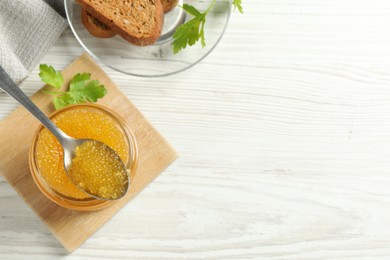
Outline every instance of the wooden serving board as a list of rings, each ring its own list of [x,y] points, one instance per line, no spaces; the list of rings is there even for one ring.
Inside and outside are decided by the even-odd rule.
[[[95,62],[88,55],[84,54],[67,67],[63,72],[65,82],[69,82],[73,75],[80,72],[90,72],[93,79],[97,79],[107,87],[108,94],[97,103],[110,108],[122,116],[134,133],[138,144],[139,155],[138,168],[130,190],[126,197],[116,202],[111,206],[100,211],[88,212],[73,211],[61,207],[47,199],[39,190],[33,181],[29,170],[28,155],[30,145],[34,134],[39,125],[38,121],[22,107],[18,108],[5,119],[0,122],[0,172],[7,181],[19,194],[48,227],[54,235],[69,252],[75,250],[144,188],[177,158],[177,153],[169,144],[151,125],[139,111],[117,87]],[[38,91],[31,98],[46,114],[50,114],[54,109],[50,96]]]

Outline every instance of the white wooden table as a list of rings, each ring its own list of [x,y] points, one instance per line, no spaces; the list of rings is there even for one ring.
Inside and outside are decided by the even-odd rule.
[[[123,75],[103,66],[109,75],[179,152],[181,157],[154,182],[81,247],[65,259],[338,259],[390,259],[390,1],[384,0],[243,0],[245,15],[234,13],[224,38],[210,56],[193,68],[177,75],[157,79],[139,78]],[[67,254],[59,243],[6,182],[0,178],[0,259],[54,259]],[[42,61],[62,69],[83,52],[68,29]],[[41,87],[36,68],[21,87],[30,95]],[[0,119],[4,117],[18,105],[2,92],[0,96]]]

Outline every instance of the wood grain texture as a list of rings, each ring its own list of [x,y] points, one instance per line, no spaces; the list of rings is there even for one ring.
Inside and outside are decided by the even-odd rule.
[[[154,79],[130,77],[103,67],[112,79],[180,153],[180,158],[139,196],[125,207],[108,223],[68,258],[73,259],[334,259],[389,259],[390,255],[390,188],[390,2],[386,0],[250,0],[243,1],[245,14],[233,13],[225,35],[215,50],[202,62],[189,70],[173,76]],[[43,259],[55,259],[63,250],[13,191],[2,181],[0,187],[0,258],[30,259],[31,253]],[[66,31],[42,61],[62,69],[82,51],[70,31]],[[33,94],[40,86],[36,68],[21,88]],[[17,104],[0,93],[0,113],[4,118]]]
[[[171,163],[177,158],[176,152],[122,93],[93,60],[88,55],[84,54],[68,66],[62,73],[66,84],[74,75],[82,70],[88,71],[93,79],[99,80],[101,84],[106,86],[108,94],[102,99],[98,103],[107,107],[114,111],[123,118],[134,134],[137,145],[138,160],[135,174],[132,178],[129,191],[124,198],[101,210],[89,212],[74,211],[59,206],[48,199],[39,191],[30,174],[28,154],[35,132],[39,125],[38,121],[22,106],[17,109],[0,123],[0,135],[4,138],[0,139],[0,171],[9,184],[13,187],[31,208],[36,213],[65,248],[70,252],[76,249],[103,225],[109,220],[124,206],[163,171]],[[31,98],[45,113],[50,114],[55,110],[51,98],[39,90]]]

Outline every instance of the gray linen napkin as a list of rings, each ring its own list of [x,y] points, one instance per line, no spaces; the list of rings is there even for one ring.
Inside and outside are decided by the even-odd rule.
[[[40,61],[49,48],[57,39],[67,26],[67,22],[64,16],[63,4],[61,0],[0,0],[0,65],[18,85]]]

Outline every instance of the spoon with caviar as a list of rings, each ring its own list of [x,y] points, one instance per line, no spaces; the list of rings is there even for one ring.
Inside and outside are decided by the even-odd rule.
[[[108,200],[115,200],[121,198],[127,193],[129,186],[129,172],[126,168],[124,163],[116,152],[104,143],[91,139],[75,139],[67,135],[54,124],[29,98],[13,81],[0,65],[0,88],[16,100],[38,119],[58,140],[63,147],[64,155],[64,167],[70,179],[80,190],[97,199]]]

